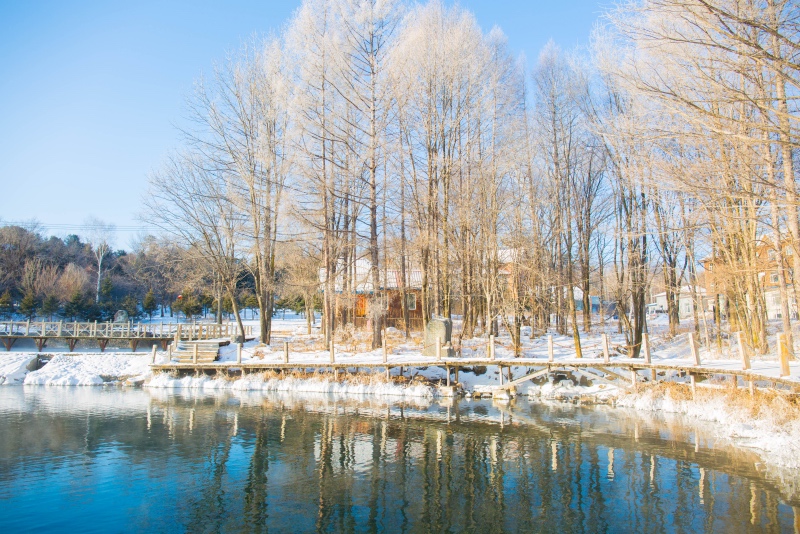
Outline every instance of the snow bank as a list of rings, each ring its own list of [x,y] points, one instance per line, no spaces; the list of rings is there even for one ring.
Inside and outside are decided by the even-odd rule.
[[[781,416],[763,408],[755,417],[738,407],[731,405],[723,394],[705,396],[699,401],[676,399],[671,396],[669,390],[662,392],[652,389],[647,389],[641,392],[622,395],[616,400],[616,406],[632,408],[638,411],[666,414],[677,414],[699,421],[715,423],[710,429],[720,438],[729,440],[739,446],[757,450],[767,463],[793,469],[800,469],[800,443],[797,439],[800,434],[800,420],[781,420]]]
[[[571,400],[575,398],[590,396],[597,401],[607,401],[615,398],[620,394],[620,389],[615,386],[603,384],[597,384],[590,386],[583,386],[577,385],[571,380],[562,380],[558,382],[553,382],[552,380],[540,385],[531,385],[526,392],[529,397],[537,397],[549,400]]]
[[[0,385],[22,384],[28,371],[36,361],[36,355],[26,354],[20,354],[11,353],[0,356]]]
[[[101,385],[105,383],[134,377],[143,378],[150,374],[149,365],[152,357],[148,354],[128,354],[122,353],[116,354],[108,353],[106,354],[91,354],[75,355],[61,354],[54,356],[43,368],[28,374],[24,381],[25,385],[56,385],[63,386],[86,385]]]
[[[366,384],[345,380],[336,381],[324,378],[301,379],[292,377],[267,379],[257,376],[249,376],[235,380],[229,380],[204,376],[176,378],[162,372],[150,378],[145,387],[156,388],[249,391],[284,392],[301,392],[356,396],[395,397],[431,398],[435,397],[435,388],[424,384],[404,385],[378,382]]]

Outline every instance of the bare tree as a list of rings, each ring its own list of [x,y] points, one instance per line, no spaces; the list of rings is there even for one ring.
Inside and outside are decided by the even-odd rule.
[[[85,220],[84,225],[86,228],[86,236],[87,242],[91,245],[92,251],[96,261],[97,269],[96,291],[95,302],[99,302],[101,280],[103,262],[106,257],[112,250],[115,229],[115,225],[105,223],[95,217],[90,217]]]

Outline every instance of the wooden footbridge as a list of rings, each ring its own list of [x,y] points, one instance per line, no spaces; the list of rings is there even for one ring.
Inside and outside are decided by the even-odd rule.
[[[130,322],[122,323],[25,321],[21,322],[8,321],[0,323],[0,341],[8,352],[18,340],[33,339],[39,352],[51,341],[64,341],[72,353],[79,342],[96,343],[103,352],[110,342],[127,342],[134,353],[140,344],[145,346],[160,345],[164,351],[171,341],[216,339],[233,337],[242,335],[236,323],[215,324],[207,323],[136,323]],[[253,335],[253,326],[245,326],[244,339],[250,339]]]
[[[358,355],[337,354],[334,346],[323,352],[290,353],[288,343],[284,343],[283,354],[268,353],[263,359],[242,359],[241,345],[237,346],[237,360],[225,361],[200,361],[196,358],[151,365],[153,370],[178,374],[199,373],[226,374],[234,372],[242,375],[268,371],[299,371],[332,372],[336,378],[339,372],[357,369],[372,372],[385,372],[388,377],[392,369],[416,369],[430,367],[443,368],[446,378],[442,386],[451,387],[458,383],[459,370],[475,371],[478,367],[493,368],[498,372],[499,384],[489,387],[489,393],[496,397],[507,397],[526,382],[551,375],[567,374],[618,387],[635,389],[640,383],[680,379],[690,385],[693,393],[698,383],[713,377],[733,387],[739,387],[740,381],[753,392],[756,387],[769,387],[794,393],[800,391],[800,362],[753,360],[710,360],[702,363],[696,354],[694,360],[676,359],[653,361],[649,358],[611,357],[609,353],[597,358],[495,358],[493,349],[487,357],[469,358],[426,357],[415,354],[389,354],[384,345],[382,357]]]

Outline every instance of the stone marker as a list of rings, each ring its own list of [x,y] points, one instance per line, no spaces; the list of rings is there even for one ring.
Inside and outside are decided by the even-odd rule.
[[[436,356],[436,342],[437,338],[441,340],[442,352],[442,357],[454,357],[454,351],[450,344],[452,331],[452,320],[441,318],[434,318],[429,321],[425,329],[424,348],[422,354],[424,356]]]
[[[129,316],[126,310],[119,310],[115,313],[113,321],[115,323],[128,323],[129,321]]]

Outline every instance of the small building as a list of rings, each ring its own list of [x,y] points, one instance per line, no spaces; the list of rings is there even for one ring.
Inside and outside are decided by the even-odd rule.
[[[579,287],[574,287],[573,292],[574,297],[575,301],[575,307],[576,311],[582,312],[584,307],[583,298],[583,290]],[[590,313],[595,314],[600,312],[601,305],[601,301],[599,296],[589,294],[590,304]]]
[[[778,249],[772,240],[762,240],[756,248],[756,267],[758,274],[758,279],[762,288],[765,301],[765,309],[768,320],[782,319],[782,311],[780,299],[781,286],[780,282],[779,261],[782,256],[784,264],[785,286],[788,293],[789,305],[789,313],[792,319],[798,319],[798,304],[794,294],[794,274],[791,266],[794,249],[788,240],[781,243],[781,254],[778,254]],[[725,267],[723,263],[712,258],[707,258],[702,262],[706,271],[708,286],[712,288],[716,285],[722,293],[725,286],[732,276]]]
[[[679,319],[686,319],[693,318],[695,308],[697,305],[692,297],[691,286],[682,286],[678,298]],[[662,292],[653,296],[654,302],[648,304],[648,311],[658,313],[667,313],[667,296],[666,292]],[[714,299],[712,296],[707,296],[705,288],[696,285],[695,290],[699,302],[702,302],[702,311],[708,312],[713,311]]]
[[[351,310],[354,324],[357,328],[363,328],[368,326],[368,305],[374,293],[373,285],[370,274],[370,262],[364,258],[356,261],[354,268],[351,272],[353,276],[352,289],[344,292],[343,276],[337,277],[335,288],[337,295],[341,297],[337,307],[340,314],[344,315]],[[378,291],[386,305],[386,312],[385,316],[387,327],[404,328],[403,321],[402,298],[402,277],[400,269],[380,269],[379,274],[380,285]],[[420,330],[424,328],[422,308],[422,272],[418,269],[406,269],[407,278],[405,292],[408,305],[409,329],[414,330]],[[320,281],[324,282],[325,271],[320,269]]]

